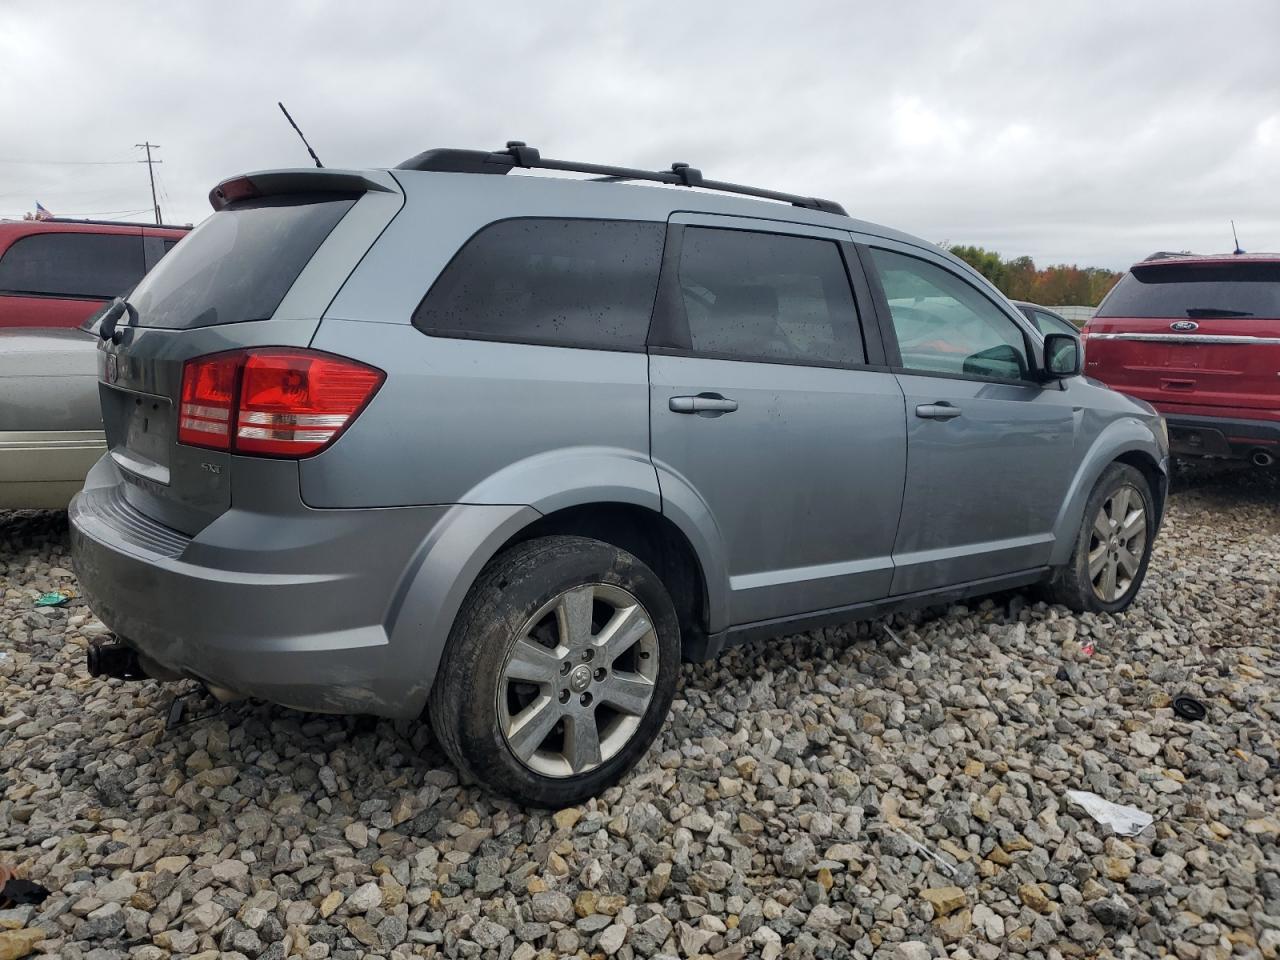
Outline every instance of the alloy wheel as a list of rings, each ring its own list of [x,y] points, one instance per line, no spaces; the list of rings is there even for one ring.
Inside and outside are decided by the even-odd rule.
[[[1138,489],[1125,483],[1110,494],[1099,510],[1092,525],[1088,554],[1088,572],[1095,594],[1106,603],[1116,602],[1127,593],[1139,571],[1146,548],[1147,521],[1144,501]]]
[[[499,727],[511,751],[526,767],[543,776],[563,778],[585,773],[612,759],[632,739],[653,698],[659,665],[658,640],[651,617],[635,595],[612,584],[595,583],[572,587],[549,600],[524,624],[508,656],[498,685],[496,705]]]

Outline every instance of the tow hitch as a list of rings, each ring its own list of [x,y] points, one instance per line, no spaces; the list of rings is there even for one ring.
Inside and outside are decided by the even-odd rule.
[[[125,680],[147,680],[147,674],[143,669],[134,650],[127,645],[116,640],[91,642],[87,654],[87,666],[91,676],[115,678]]]

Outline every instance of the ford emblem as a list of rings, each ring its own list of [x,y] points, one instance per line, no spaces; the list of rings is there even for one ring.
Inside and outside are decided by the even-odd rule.
[[[1170,324],[1170,329],[1181,332],[1188,332],[1198,330],[1199,324],[1190,320],[1179,320]]]

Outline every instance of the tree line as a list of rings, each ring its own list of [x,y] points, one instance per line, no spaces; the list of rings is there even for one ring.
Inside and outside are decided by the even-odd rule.
[[[1103,297],[1121,277],[1121,273],[1100,268],[1061,264],[1038,268],[1030,256],[1023,256],[1007,260],[998,253],[977,246],[943,243],[946,249],[978,270],[1009,298],[1047,305],[1078,305],[1097,306]]]

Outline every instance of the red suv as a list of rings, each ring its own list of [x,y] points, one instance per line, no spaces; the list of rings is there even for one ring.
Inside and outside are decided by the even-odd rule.
[[[0,221],[0,327],[77,327],[107,300],[127,293],[191,228],[84,220],[40,220]]]
[[[1223,255],[1157,254],[1132,267],[1107,296],[1083,331],[1086,345],[1086,372],[1113,388],[1151,403],[1167,418],[1171,449],[1174,454],[1248,459],[1262,467],[1280,460],[1280,254],[1241,254]]]

